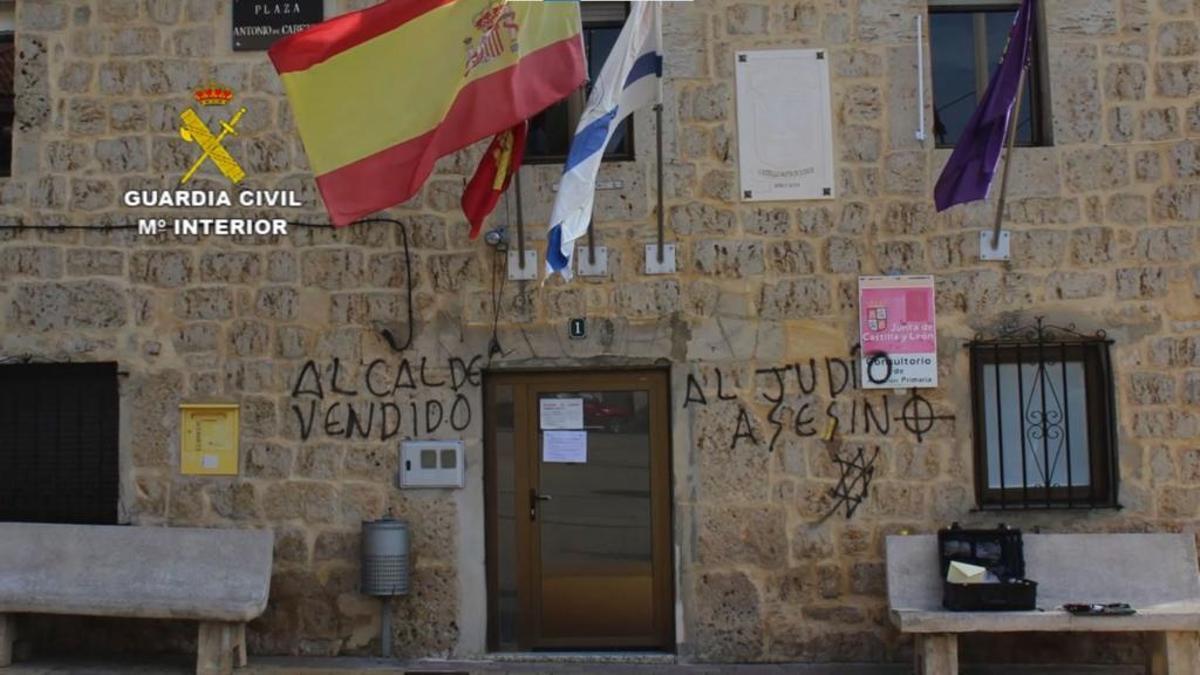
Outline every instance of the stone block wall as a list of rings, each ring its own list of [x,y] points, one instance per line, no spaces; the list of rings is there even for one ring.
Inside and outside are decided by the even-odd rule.
[[[905,658],[907,646],[885,620],[882,538],[897,531],[931,531],[952,520],[988,526],[998,519],[974,513],[966,341],[1014,316],[1107,331],[1115,343],[1122,511],[1006,514],[1007,522],[1029,529],[1195,531],[1200,520],[1200,272],[1196,257],[1200,196],[1200,3],[1180,0],[1049,0],[1041,4],[1054,145],[1015,152],[1006,221],[1014,236],[1011,263],[980,263],[977,232],[993,223],[991,201],[935,214],[930,194],[947,152],[916,141],[918,72],[914,17],[928,11],[920,0],[703,0],[666,6],[665,201],[668,239],[679,247],[679,273],[665,278],[642,275],[646,244],[654,240],[653,116],[637,115],[638,161],[604,166],[600,179],[621,187],[598,192],[596,240],[609,248],[609,278],[497,283],[494,251],[468,239],[457,199],[483,148],[446,158],[417,199],[389,213],[407,229],[380,222],[337,231],[297,224],[326,222],[278,80],[263,53],[232,53],[228,4],[212,0],[24,0],[17,5],[17,117],[13,177],[0,180],[0,356],[119,361],[122,370],[122,518],[134,524],[273,528],[278,542],[270,608],[252,627],[252,649],[268,653],[362,654],[374,648],[378,606],[356,592],[359,522],[390,511],[415,523],[415,593],[397,603],[398,651],[412,657],[485,653],[481,370],[517,366],[585,367],[656,363],[673,366],[675,542],[679,547],[680,654],[696,661],[866,661]],[[737,200],[733,54],[738,49],[818,47],[830,50],[838,194],[834,201],[745,204]],[[122,207],[119,197],[129,189],[172,188],[197,155],[176,129],[193,88],[214,80],[233,88],[248,112],[227,147],[247,169],[246,187],[296,190],[302,209],[193,209],[169,215],[262,215],[293,221],[286,237],[148,237],[120,227],[157,211]],[[863,393],[847,382],[854,346],[857,275],[893,272],[937,274],[941,389],[924,394],[934,421],[915,430],[903,423],[909,393]],[[178,403],[230,399],[243,407],[242,467],[238,478],[200,479],[178,475]],[[468,441],[468,488],[459,491],[401,492],[394,487],[397,439],[451,436]],[[819,440],[833,409],[849,449],[863,446],[876,463],[870,493],[852,515],[830,496],[840,474]],[[540,254],[560,166],[529,166],[522,172],[525,234]],[[380,333],[407,331],[406,271],[413,275],[416,336],[412,349],[397,355]],[[1068,643],[1100,659],[1134,658],[1137,646],[1091,650],[1083,639]],[[589,339],[567,340],[566,317],[587,316]],[[207,166],[193,182],[201,189],[226,189],[227,182]],[[969,644],[966,659],[1002,657],[994,644]],[[516,223],[515,202],[503,201],[492,223]],[[331,14],[371,3],[330,0]],[[493,320],[503,353],[488,357]]]

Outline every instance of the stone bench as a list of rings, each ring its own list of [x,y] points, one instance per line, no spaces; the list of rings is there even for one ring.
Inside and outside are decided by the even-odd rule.
[[[1189,534],[1028,534],[1023,537],[1027,577],[1038,582],[1037,612],[954,612],[941,608],[942,584],[936,535],[888,536],[886,543],[888,597],[891,619],[902,633],[916,634],[916,673],[947,675],[958,673],[957,633],[1058,631],[1073,632],[1148,632],[1148,675],[1194,675],[1200,672],[1200,581],[1194,537]],[[1064,603],[1104,603],[1127,602],[1138,611],[1130,616],[1074,616],[1060,609]]]
[[[13,615],[25,613],[192,620],[199,621],[197,673],[229,673],[236,657],[239,666],[246,665],[245,624],[265,611],[272,567],[273,535],[269,530],[236,530],[0,523],[0,668],[11,664],[16,624]]]

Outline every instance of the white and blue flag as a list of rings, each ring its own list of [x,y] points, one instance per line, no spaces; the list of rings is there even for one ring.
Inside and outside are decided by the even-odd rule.
[[[662,62],[661,3],[653,0],[633,1],[631,12],[599,75],[593,83],[593,88],[573,139],[551,217],[546,258],[547,276],[557,271],[569,280],[572,276],[571,265],[575,241],[585,235],[592,216],[598,171],[606,148],[622,121],[637,110],[662,101]]]

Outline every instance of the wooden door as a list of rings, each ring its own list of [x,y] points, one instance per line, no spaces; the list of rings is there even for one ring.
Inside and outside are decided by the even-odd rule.
[[[488,375],[485,384],[487,424],[488,549],[490,636],[493,649],[671,649],[672,608],[668,378],[664,371],[604,371],[600,372],[512,373]]]

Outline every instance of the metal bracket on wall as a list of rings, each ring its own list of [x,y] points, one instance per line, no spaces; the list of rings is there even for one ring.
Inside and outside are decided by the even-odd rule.
[[[662,254],[660,262],[659,244],[645,244],[645,273],[651,275],[672,274],[676,272],[676,244],[665,244],[662,248]]]
[[[580,277],[597,277],[608,276],[608,251],[606,246],[594,246],[594,261],[589,255],[588,246],[581,246],[576,248],[577,272]]]
[[[624,181],[620,179],[615,179],[611,180],[597,180],[595,190],[600,191],[607,191],[624,189]],[[560,190],[561,182],[552,184],[551,190],[556,193]]]
[[[524,265],[521,264],[522,258],[521,254],[515,250],[510,250],[507,255],[508,269],[508,279],[513,281],[536,280],[538,277],[538,256],[536,250],[524,250]]]
[[[993,242],[993,232],[989,230],[985,231],[980,231],[980,259],[983,261],[1007,261],[1011,259],[1011,239],[1009,231],[1001,231],[997,242]],[[995,247],[992,243],[996,243]]]

